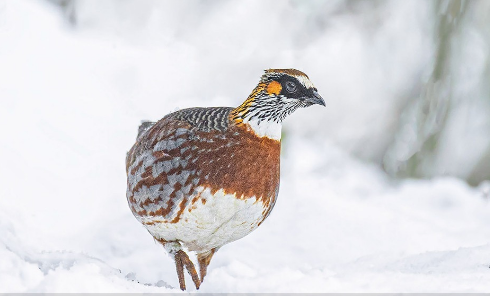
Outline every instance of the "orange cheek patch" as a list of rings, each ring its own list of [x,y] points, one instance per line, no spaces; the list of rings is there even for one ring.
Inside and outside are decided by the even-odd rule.
[[[280,83],[276,81],[273,81],[268,84],[267,89],[268,94],[271,95],[273,94],[277,95],[281,92],[282,88],[281,84]]]

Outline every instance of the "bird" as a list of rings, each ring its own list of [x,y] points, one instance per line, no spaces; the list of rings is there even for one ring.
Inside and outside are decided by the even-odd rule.
[[[237,107],[196,107],[184,109],[168,114],[157,122],[145,121],[139,127],[136,141],[126,156],[127,189],[126,194],[128,204],[134,216],[166,251],[174,261],[181,291],[186,290],[184,268],[198,290],[206,275],[208,266],[214,254],[224,245],[244,237],[257,228],[271,213],[279,194],[280,170],[281,131],[283,120],[297,109],[317,105],[325,106],[325,102],[306,74],[296,69],[269,69],[264,71],[258,84],[244,102]],[[189,251],[197,255],[199,275],[193,262],[188,255]]]

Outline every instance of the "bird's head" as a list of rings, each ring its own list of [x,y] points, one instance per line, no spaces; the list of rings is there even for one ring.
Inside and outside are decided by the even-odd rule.
[[[315,87],[306,74],[296,69],[268,69],[262,76],[259,83],[247,99],[238,107],[233,110],[232,115],[232,119],[238,123],[249,123],[255,131],[259,129],[257,133],[261,134],[260,130],[268,129],[277,129],[274,125],[279,125],[280,132],[280,125],[285,118],[299,108],[307,107],[316,104],[325,106],[325,102],[318,93]],[[261,133],[267,135],[269,132]]]

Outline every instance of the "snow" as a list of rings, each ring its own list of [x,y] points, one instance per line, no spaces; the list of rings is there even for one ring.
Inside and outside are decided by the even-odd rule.
[[[209,75],[219,67],[198,70],[213,63],[200,61],[199,51],[185,43],[193,38],[202,43],[204,39],[188,35],[184,41],[161,39],[167,46],[140,45],[134,40],[118,40],[96,30],[78,31],[68,27],[57,10],[42,1],[0,1],[0,123],[2,135],[0,177],[0,292],[179,292],[174,263],[129,212],[125,197],[125,154],[135,139],[139,122],[144,119],[155,120],[178,107],[222,105],[236,105],[240,102],[239,93],[250,91],[262,73],[258,69],[276,66],[257,63],[238,78],[227,72],[217,76]],[[393,180],[375,165],[358,159],[339,146],[340,139],[324,137],[308,137],[318,123],[334,113],[337,119],[343,114],[335,111],[337,97],[328,96],[326,109],[314,107],[299,111],[286,120],[286,136],[283,141],[282,180],[278,202],[268,219],[254,232],[242,239],[223,247],[214,257],[200,292],[490,292],[490,206],[488,202],[489,184],[474,188],[457,178],[441,177],[428,180]],[[321,76],[306,71],[321,93],[331,85],[322,82]],[[226,84],[228,79],[235,79],[212,95],[215,82]],[[309,46],[305,51],[321,60],[326,58]],[[340,29],[328,37],[340,40],[345,33]],[[235,22],[224,17],[220,23],[205,26],[222,26]],[[306,133],[297,132],[303,122],[311,129]],[[343,135],[349,139],[355,126],[349,126]],[[227,66],[229,55],[219,61],[222,68]],[[247,65],[246,57],[230,65]],[[224,5],[232,13],[241,8]],[[248,56],[247,47],[237,56]],[[360,138],[374,130],[366,128]],[[229,50],[231,45],[225,43],[223,51]],[[248,82],[240,86],[236,79]],[[248,9],[258,3],[250,1]],[[401,77],[392,78],[401,84]],[[363,47],[359,43],[353,52]],[[217,29],[203,27],[202,31]],[[205,99],[199,97],[201,89]]]

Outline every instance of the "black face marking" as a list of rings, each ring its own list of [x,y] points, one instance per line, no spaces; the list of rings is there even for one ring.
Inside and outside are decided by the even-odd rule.
[[[295,78],[287,75],[283,75],[274,80],[278,81],[277,82],[281,83],[282,89],[280,94],[288,98],[300,99],[304,99],[312,95],[313,90],[307,88],[300,82]]]

